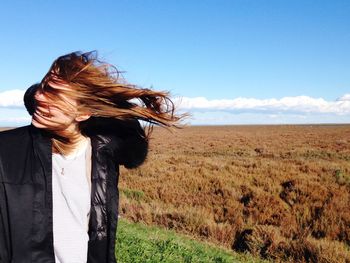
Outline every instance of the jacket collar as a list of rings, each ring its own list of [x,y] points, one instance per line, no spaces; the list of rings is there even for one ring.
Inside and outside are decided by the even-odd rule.
[[[51,137],[49,133],[42,129],[36,128],[35,126],[31,125],[30,127],[33,140],[33,148],[35,153],[36,153],[43,165],[45,174],[50,174],[53,172],[52,171],[48,169],[52,166],[51,164],[52,146]]]
[[[45,186],[45,193],[51,193],[52,185],[52,146],[51,137],[49,133],[42,129],[37,128],[31,124],[30,129],[31,133],[34,152],[40,161],[42,167],[44,172]]]

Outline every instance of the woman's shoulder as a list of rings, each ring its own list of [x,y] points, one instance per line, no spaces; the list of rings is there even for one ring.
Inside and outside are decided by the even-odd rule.
[[[14,156],[19,152],[23,151],[23,148],[27,146],[31,139],[30,132],[30,126],[23,126],[25,127],[13,128],[15,129],[10,129],[3,131],[0,132],[0,152],[1,156],[10,156],[8,155]]]
[[[27,177],[28,173],[24,173],[25,166],[28,162],[28,157],[32,153],[31,149],[32,143],[31,137],[30,126],[26,126],[22,127],[16,128],[0,132],[0,165],[1,169],[0,170],[3,174],[1,180],[10,183],[21,184],[30,180]]]
[[[133,168],[141,165],[147,156],[148,148],[148,140],[143,129],[138,120],[134,119],[127,120],[105,119],[99,118],[101,119],[95,119],[93,123],[88,128],[87,132],[92,139],[92,144],[95,149],[99,149],[103,147],[106,147],[112,150],[118,163],[128,168]]]
[[[29,126],[26,126],[22,127],[4,130],[0,132],[0,161],[16,160],[17,160],[20,156],[25,151],[24,149],[28,146],[30,135]]]
[[[30,126],[28,125],[29,126],[25,126],[14,128],[7,128],[4,130],[0,131],[0,143],[2,142],[7,143],[12,140],[19,140],[26,136],[29,136],[30,132]]]

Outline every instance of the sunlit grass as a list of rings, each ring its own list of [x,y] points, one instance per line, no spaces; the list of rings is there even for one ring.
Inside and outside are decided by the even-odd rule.
[[[125,220],[120,220],[118,226],[118,230],[116,248],[116,257],[120,263],[148,263],[152,262],[157,263],[161,262],[178,263],[184,262],[223,263],[241,262],[248,263],[255,263],[266,262],[245,254],[239,254],[191,239],[182,235],[177,234],[173,231],[168,231],[155,227],[151,227],[140,224],[131,223]]]
[[[121,169],[120,184],[122,190],[120,208],[122,216],[136,222],[158,225],[204,240],[237,250],[248,251],[260,257],[284,261],[298,262],[314,260],[320,262],[336,262],[340,259],[350,261],[349,245],[350,241],[350,182],[350,125],[288,126],[249,126],[189,127],[172,133],[159,129],[155,129],[150,145],[150,150],[147,162],[141,167],[135,170]]]

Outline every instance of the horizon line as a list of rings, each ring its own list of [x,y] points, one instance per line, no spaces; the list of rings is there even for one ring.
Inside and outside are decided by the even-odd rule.
[[[250,123],[252,124],[185,124],[184,127],[193,126],[242,126],[313,126],[311,125],[320,126],[345,126],[350,125],[350,123],[282,123],[278,124],[274,123],[268,124],[254,123]],[[27,126],[31,126],[29,125],[24,125],[20,126],[0,126],[0,129],[12,129],[24,127]],[[154,124],[154,128],[164,128],[159,126],[158,126]]]

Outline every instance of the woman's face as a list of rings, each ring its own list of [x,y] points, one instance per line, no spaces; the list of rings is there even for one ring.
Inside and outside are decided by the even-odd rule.
[[[71,131],[73,132],[77,130],[79,122],[88,119],[89,115],[78,115],[77,110],[78,103],[73,99],[66,96],[62,91],[69,89],[68,85],[61,84],[49,83],[50,88],[55,90],[60,95],[54,96],[54,99],[47,94],[45,90],[38,89],[35,95],[36,105],[35,111],[32,118],[32,123],[35,127],[49,130],[54,131]]]

